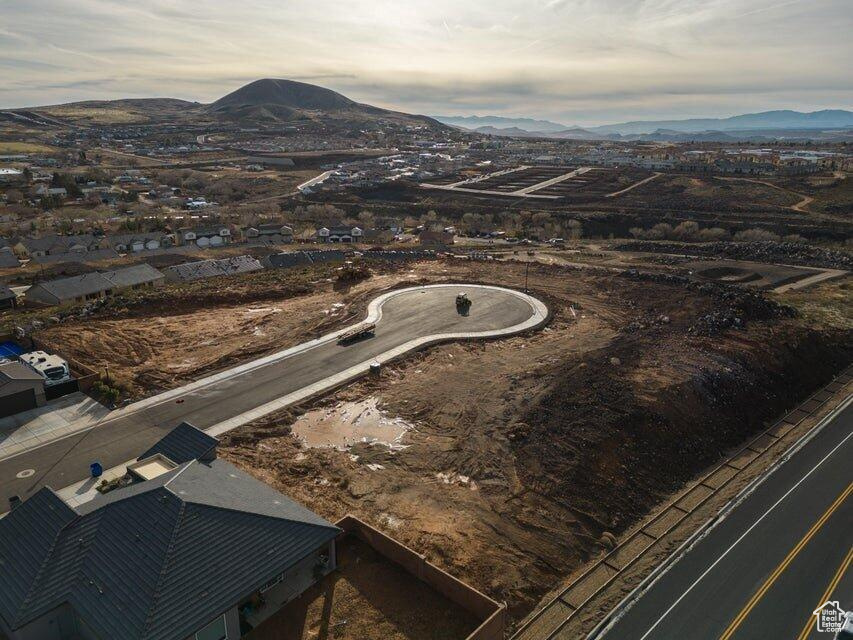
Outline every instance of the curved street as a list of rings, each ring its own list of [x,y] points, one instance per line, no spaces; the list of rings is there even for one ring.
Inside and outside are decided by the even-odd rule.
[[[475,285],[431,285],[388,292],[371,302],[365,322],[376,323],[374,335],[341,345],[337,338],[349,328],[217,374],[114,411],[95,426],[0,461],[0,480],[3,484],[3,503],[16,494],[23,498],[47,484],[56,490],[87,477],[90,462],[99,461],[105,469],[125,462],[146,449],[183,420],[217,435],[308,397],[316,395],[364,374],[373,362],[385,362],[426,345],[441,341],[509,335],[541,326],[547,318],[547,307],[535,298],[513,290]],[[464,291],[472,303],[467,314],[456,309],[455,296]]]

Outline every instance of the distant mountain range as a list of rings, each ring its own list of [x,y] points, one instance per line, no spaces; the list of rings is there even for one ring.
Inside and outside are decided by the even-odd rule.
[[[306,83],[283,79],[262,79],[250,83],[228,94],[211,104],[204,104],[168,98],[130,99],[103,101],[90,101],[22,109],[0,110],[0,121],[21,122],[43,126],[82,126],[120,124],[186,123],[195,125],[224,120],[247,125],[274,125],[309,121],[321,122],[332,129],[352,130],[382,126],[416,126],[447,131],[447,127],[426,116],[406,114],[356,102],[332,90]]]
[[[585,128],[564,126],[554,122],[524,118],[505,118],[496,116],[436,117],[439,122],[489,135],[516,137],[539,137],[569,139],[591,139],[682,141],[699,140],[768,140],[784,138],[813,138],[850,139],[853,135],[853,112],[845,110],[826,110],[807,113],[788,110],[779,110],[721,118],[645,121],[636,121]]]
[[[496,116],[433,116],[435,120],[448,125],[471,130],[475,130],[485,127],[489,127],[497,129],[506,129],[515,128],[529,132],[558,132],[568,129],[566,125],[545,120],[537,120],[529,118],[512,118]]]

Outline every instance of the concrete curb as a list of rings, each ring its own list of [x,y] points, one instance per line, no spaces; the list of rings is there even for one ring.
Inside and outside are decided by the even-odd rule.
[[[513,336],[542,326],[549,318],[549,311],[546,305],[536,298],[512,289],[488,285],[463,285],[512,293],[530,304],[534,314],[526,321],[505,329],[479,332],[438,334],[411,340],[374,358],[362,362],[332,376],[225,421],[212,426],[205,430],[209,434],[217,436],[249,422],[291,405],[348,383],[368,373],[372,363],[385,364],[408,353],[444,342],[480,339],[484,340],[493,338]],[[396,296],[416,290],[440,287],[452,287],[457,285],[449,284],[438,284],[394,290],[380,296],[369,303],[367,317],[361,322],[319,339],[314,346],[334,340],[341,334],[355,326],[378,322],[382,317],[382,307],[387,301]]]

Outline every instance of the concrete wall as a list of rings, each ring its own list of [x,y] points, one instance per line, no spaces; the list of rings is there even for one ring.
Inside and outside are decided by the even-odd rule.
[[[345,531],[344,535],[354,535],[373,548],[376,552],[399,565],[406,571],[429,585],[436,591],[466,610],[482,622],[480,626],[468,636],[467,640],[503,640],[506,623],[506,609],[504,605],[497,602],[427,561],[425,557],[353,516],[347,515],[335,524]]]

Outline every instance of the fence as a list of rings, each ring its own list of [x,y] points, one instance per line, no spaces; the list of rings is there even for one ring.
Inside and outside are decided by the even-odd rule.
[[[354,535],[375,550],[379,554],[395,563],[412,575],[427,584],[451,601],[468,611],[478,619],[483,621],[477,629],[470,634],[466,640],[503,640],[506,623],[506,610],[504,605],[497,602],[427,561],[422,555],[351,515],[347,515],[336,523],[347,535]]]

